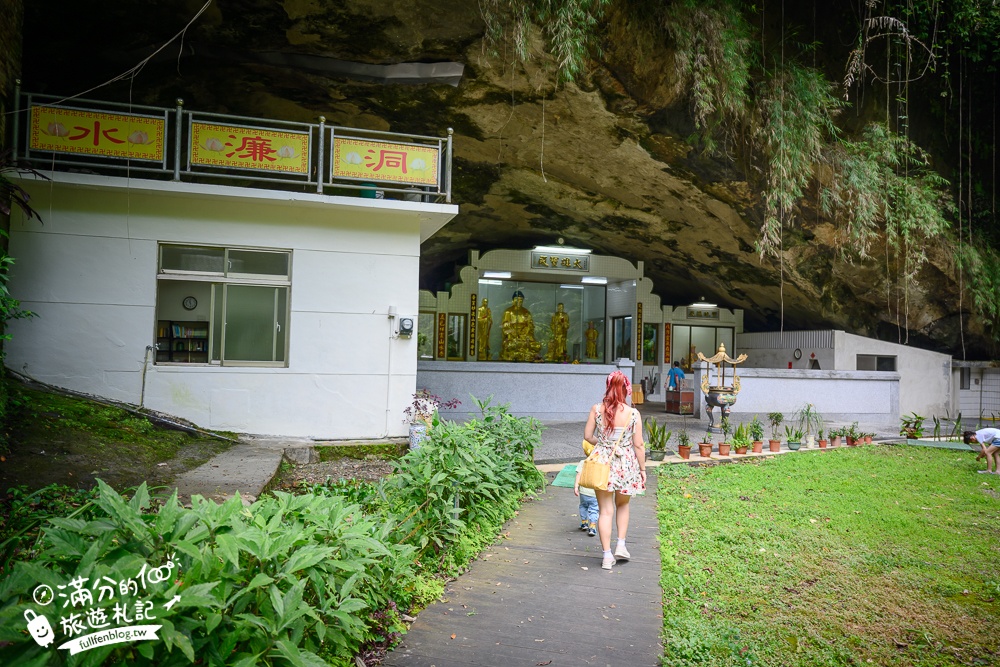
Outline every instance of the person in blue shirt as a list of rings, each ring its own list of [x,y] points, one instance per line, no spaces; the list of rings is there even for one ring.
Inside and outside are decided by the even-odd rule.
[[[981,452],[977,456],[977,460],[985,457],[987,466],[986,470],[982,470],[976,471],[982,474],[1000,474],[1000,429],[992,428],[986,428],[975,431],[967,431],[963,433],[963,441],[967,444],[978,443],[981,448]]]
[[[667,390],[680,390],[682,385],[681,381],[685,379],[685,373],[680,367],[680,362],[675,361],[670,371],[668,372],[667,385]]]

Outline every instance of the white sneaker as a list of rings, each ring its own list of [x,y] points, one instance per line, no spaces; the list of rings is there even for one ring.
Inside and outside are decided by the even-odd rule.
[[[992,471],[984,470],[977,470],[977,473],[982,474],[990,474],[991,472]]]
[[[615,565],[616,561],[614,556],[604,556],[602,563],[602,569],[609,570]]]
[[[619,560],[626,561],[630,560],[630,555],[626,548],[622,545],[618,545],[614,554],[614,557]]]

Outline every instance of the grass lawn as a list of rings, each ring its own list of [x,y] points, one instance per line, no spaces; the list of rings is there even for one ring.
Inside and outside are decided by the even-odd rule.
[[[710,467],[666,466],[660,468],[658,506],[663,573],[666,665],[1000,665],[1000,476],[975,474],[974,453],[909,446],[870,446],[788,455],[739,464]]]

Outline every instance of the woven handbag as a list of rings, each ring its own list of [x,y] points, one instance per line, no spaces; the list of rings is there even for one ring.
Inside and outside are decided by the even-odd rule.
[[[610,463],[600,463],[598,448],[595,447],[594,451],[583,462],[580,477],[579,486],[599,490],[607,490],[608,483],[610,472]],[[620,443],[625,431],[624,430],[615,443],[612,451],[617,451],[617,448]]]

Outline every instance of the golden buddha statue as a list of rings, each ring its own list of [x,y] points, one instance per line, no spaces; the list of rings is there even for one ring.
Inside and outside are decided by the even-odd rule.
[[[597,344],[599,335],[599,331],[595,326],[593,321],[590,321],[587,328],[584,333],[586,344],[586,358],[598,358],[597,349]]]
[[[564,303],[558,303],[556,312],[552,316],[550,325],[552,333],[552,340],[549,345],[547,358],[551,361],[563,362],[568,360],[568,356],[566,347],[568,330],[570,326],[568,315],[564,311]]]
[[[501,327],[502,337],[502,346],[500,358],[505,361],[534,361],[538,355],[541,345],[535,339],[533,318],[529,310],[523,306],[524,294],[519,290],[512,295],[512,305],[504,311]]]
[[[489,340],[493,320],[491,311],[488,306],[488,299],[484,298],[481,305],[477,311],[477,360],[489,360],[491,355]]]

